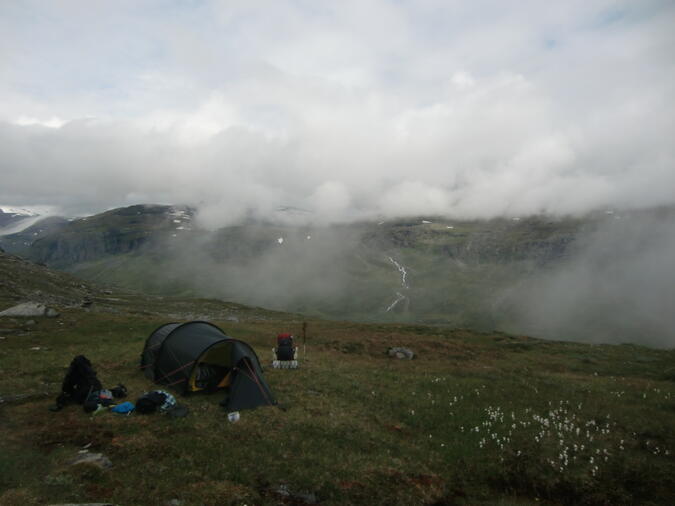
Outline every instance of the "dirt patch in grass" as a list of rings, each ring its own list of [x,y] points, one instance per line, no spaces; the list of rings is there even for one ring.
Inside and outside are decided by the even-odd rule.
[[[0,506],[29,506],[42,504],[39,498],[35,496],[33,492],[27,489],[21,488],[15,488],[4,491],[0,496]]]

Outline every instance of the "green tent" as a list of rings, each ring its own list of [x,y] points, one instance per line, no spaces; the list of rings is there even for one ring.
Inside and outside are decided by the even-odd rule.
[[[275,405],[276,402],[262,374],[262,369],[258,358],[251,346],[244,342],[227,336],[220,328],[208,322],[200,321],[193,321],[185,323],[167,323],[154,330],[147,339],[141,357],[141,369],[148,378],[158,384],[171,387],[184,394],[201,391],[225,390],[227,395],[221,404],[228,412],[254,408],[263,405]]]

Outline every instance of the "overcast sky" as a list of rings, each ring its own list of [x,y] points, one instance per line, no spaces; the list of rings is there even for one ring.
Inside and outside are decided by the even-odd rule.
[[[246,215],[268,216],[280,206],[299,206],[328,221],[379,215],[444,214],[459,217],[483,217],[543,212],[580,213],[596,208],[648,206],[675,202],[675,135],[673,105],[675,97],[675,1],[473,1],[432,0],[104,1],[0,1],[0,205],[52,205],[68,213],[87,213],[135,203],[183,203],[201,206],[204,219],[213,224],[232,222]]]

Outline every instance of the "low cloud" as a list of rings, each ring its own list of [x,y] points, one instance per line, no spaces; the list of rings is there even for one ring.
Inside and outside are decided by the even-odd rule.
[[[569,259],[551,270],[526,281],[508,295],[518,316],[514,329],[536,336],[554,339],[609,343],[636,343],[659,347],[675,348],[675,314],[672,304],[675,294],[675,217],[672,209],[616,216],[594,231],[579,238],[575,249]]]
[[[359,241],[358,231],[347,227],[324,227],[316,229],[302,227],[264,226],[250,224],[244,227],[233,227],[201,236],[187,242],[171,241],[163,248],[166,267],[163,271],[180,285],[188,287],[200,296],[210,296],[273,309],[305,312],[311,314],[327,314],[334,317],[346,313],[365,313],[378,305],[376,301],[354,297],[355,284],[370,288],[367,280],[356,280],[347,275]]]
[[[539,213],[576,214],[603,207],[630,208],[672,203],[675,184],[672,104],[675,67],[671,56],[673,8],[669,2],[568,2],[554,7],[535,2],[520,10],[489,0],[477,6],[435,1],[396,4],[377,0],[310,9],[289,1],[253,7],[247,2],[208,2],[152,8],[124,2],[107,5],[74,2],[63,8],[26,1],[25,10],[2,6],[1,39],[8,57],[2,64],[6,78],[0,86],[1,203],[8,205],[52,205],[76,215],[139,202],[188,204],[200,208],[203,225],[214,228],[252,217],[275,219],[278,207],[291,206],[309,210],[317,222],[340,222],[383,215],[440,214],[466,218]],[[47,9],[49,16],[31,16],[35,9]]]

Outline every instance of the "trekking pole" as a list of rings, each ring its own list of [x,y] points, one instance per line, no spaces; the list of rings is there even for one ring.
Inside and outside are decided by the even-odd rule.
[[[304,321],[302,325],[303,345],[303,359],[306,360],[306,335],[307,323],[305,322]]]

